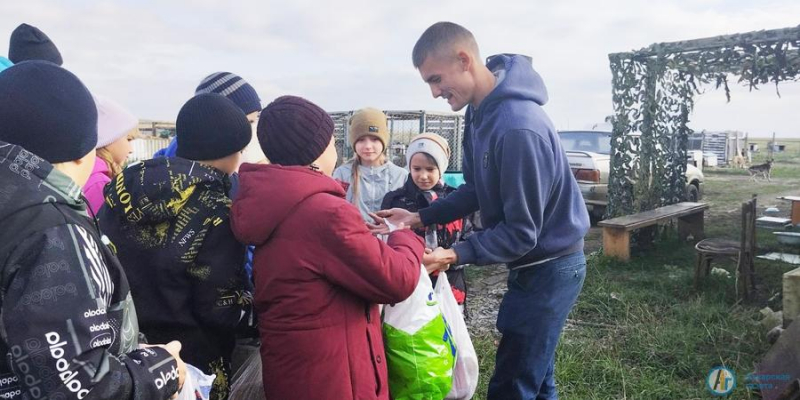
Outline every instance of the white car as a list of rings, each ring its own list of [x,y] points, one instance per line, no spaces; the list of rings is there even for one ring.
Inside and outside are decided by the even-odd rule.
[[[563,148],[566,152],[570,166],[580,188],[591,217],[596,220],[603,219],[608,202],[608,185],[610,168],[611,132],[605,131],[560,131],[559,134]],[[699,201],[702,197],[702,190],[704,179],[702,172],[692,164],[687,164],[686,179],[687,177],[686,195],[687,201]]]

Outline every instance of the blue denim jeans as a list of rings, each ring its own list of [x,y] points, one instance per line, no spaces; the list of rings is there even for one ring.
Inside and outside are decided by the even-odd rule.
[[[554,376],[555,352],[563,326],[580,293],[586,275],[586,259],[581,251],[539,265],[511,271],[508,278],[508,290],[501,303],[496,327],[503,335],[497,352],[495,370],[488,387],[488,400],[526,400],[543,399],[552,400],[558,398]]]

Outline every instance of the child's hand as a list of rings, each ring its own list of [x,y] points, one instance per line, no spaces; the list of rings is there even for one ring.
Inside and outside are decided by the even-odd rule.
[[[373,213],[368,213],[369,216],[374,220],[375,224],[365,223],[370,230],[373,235],[382,235],[390,233],[391,229],[386,223],[386,221],[382,218]]]
[[[401,230],[406,228],[407,226],[405,223],[401,222],[398,224],[394,224],[387,218],[382,218],[377,215],[373,213],[367,213],[375,222],[375,224],[367,223],[367,226],[371,231],[374,235],[378,235],[387,234],[396,230]]]
[[[179,394],[183,387],[185,380],[187,371],[186,370],[186,365],[180,356],[180,353],[182,345],[179,341],[172,341],[166,344],[139,344],[139,348],[160,347],[168,351],[173,357],[176,360],[178,373],[178,391],[172,395],[169,399],[177,399]]]
[[[445,271],[449,268],[450,264],[457,262],[457,256],[452,249],[446,249],[439,247],[434,250],[426,249],[422,262],[429,274],[430,274],[436,271]]]

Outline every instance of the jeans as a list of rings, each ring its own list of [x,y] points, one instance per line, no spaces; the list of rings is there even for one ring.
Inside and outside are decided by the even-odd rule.
[[[501,302],[497,323],[497,327],[502,336],[497,352],[495,371],[490,381],[487,396],[488,400],[542,399],[553,400],[558,398],[554,376],[555,352],[563,326],[580,293],[586,275],[586,262],[583,252],[579,251],[542,264],[511,271],[508,278],[508,291]]]

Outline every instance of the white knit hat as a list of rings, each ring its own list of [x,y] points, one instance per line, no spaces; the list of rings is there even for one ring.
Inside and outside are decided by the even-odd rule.
[[[138,126],[139,120],[132,114],[117,103],[108,98],[101,96],[95,96],[95,101],[98,111],[98,139],[96,147],[98,149],[107,146],[128,133],[133,129]]]
[[[413,138],[408,147],[406,153],[406,159],[408,168],[410,169],[411,160],[414,154],[419,153],[425,153],[431,156],[435,159],[441,175],[443,176],[449,166],[450,149],[446,139],[438,135],[430,133],[423,133]]]

